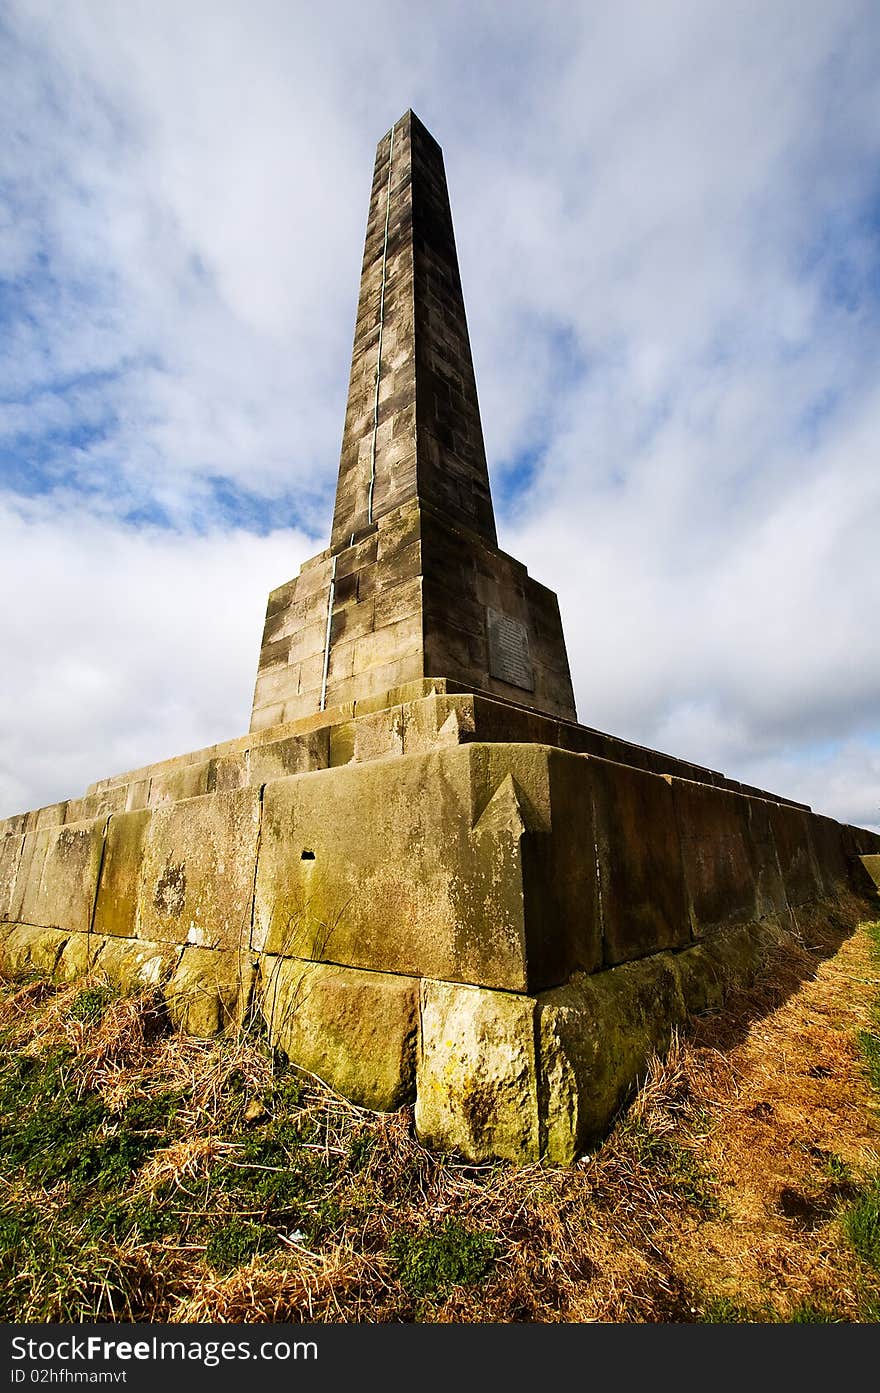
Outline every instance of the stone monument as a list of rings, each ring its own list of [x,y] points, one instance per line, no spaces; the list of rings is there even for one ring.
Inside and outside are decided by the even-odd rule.
[[[807,905],[831,905],[880,874],[880,836],[818,816],[799,804],[578,724],[557,599],[498,545],[441,148],[409,111],[377,146],[335,508],[329,547],[269,597],[248,735],[92,785],[86,795],[0,823],[0,953],[7,968],[38,967],[62,979],[93,973],[121,985],[155,984],[180,1027],[203,1035],[237,1027],[256,1001],[273,1042],[354,1101],[381,1111],[414,1102],[416,1127],[425,1142],[470,1156],[569,1162],[600,1134],[646,1064],[691,1012],[721,1007],[726,991],[760,972],[764,948]]]

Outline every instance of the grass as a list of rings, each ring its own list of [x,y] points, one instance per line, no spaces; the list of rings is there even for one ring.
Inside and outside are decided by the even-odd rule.
[[[157,995],[118,996],[100,985],[58,986],[37,977],[0,986],[0,1321],[574,1321],[816,1324],[877,1321],[880,1310],[880,1180],[875,1093],[860,1033],[873,1032],[880,972],[880,924],[848,937],[802,918],[801,937],[783,941],[758,985],[652,1062],[642,1086],[603,1144],[571,1168],[473,1164],[428,1153],[415,1138],[410,1110],[386,1116],[358,1108],[272,1054],[258,1028],[209,1043],[173,1032]]]
[[[449,1217],[437,1228],[413,1233],[396,1232],[391,1234],[389,1248],[402,1288],[417,1296],[444,1295],[454,1286],[471,1284],[480,1280],[493,1265],[496,1243],[486,1234],[472,1231],[453,1218]]]
[[[843,1207],[841,1221],[844,1233],[854,1252],[862,1262],[880,1274],[880,1167],[867,1176],[848,1205]],[[873,1029],[859,1030],[857,1038],[865,1073],[872,1089],[880,1096],[880,1033]],[[876,968],[880,970],[880,920],[863,925],[869,946],[870,959]],[[870,1003],[870,1018],[873,1026],[880,1028],[880,986],[878,986]],[[880,1101],[879,1096],[875,1101],[875,1109]]]

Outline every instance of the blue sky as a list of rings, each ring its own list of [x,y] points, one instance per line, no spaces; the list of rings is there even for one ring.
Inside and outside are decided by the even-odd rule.
[[[90,780],[246,730],[266,593],[326,543],[338,460],[362,243],[375,143],[410,105],[444,145],[501,543],[559,593],[581,720],[800,798],[835,816],[880,827],[880,65],[880,12],[874,3],[717,3],[707,0],[592,3],[308,5],[288,2],[11,0],[0,24],[0,482],[5,680],[0,691],[0,815],[78,793]]]

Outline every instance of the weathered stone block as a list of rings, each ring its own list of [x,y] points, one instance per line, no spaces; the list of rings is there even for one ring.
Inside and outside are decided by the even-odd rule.
[[[154,775],[151,782],[149,801],[152,807],[158,807],[162,805],[196,797],[206,794],[209,790],[209,782],[213,769],[212,762],[208,760],[195,764],[182,765]]]
[[[387,762],[348,766],[266,785],[256,890],[253,946],[258,950],[379,970],[522,990],[564,980],[574,966],[596,966],[599,954],[589,790],[579,758],[537,748],[469,745]],[[556,821],[550,817],[554,797],[560,812]]]
[[[789,904],[795,907],[820,897],[823,891],[821,876],[814,855],[811,838],[812,814],[788,805],[771,804],[770,816],[777,856]]]
[[[436,963],[439,976],[502,976],[509,985],[521,988],[525,984],[520,909],[496,887],[487,887],[490,902],[469,908],[462,901],[468,889],[460,874],[461,862],[474,860],[469,846],[473,804],[471,763],[458,758],[441,770],[435,755],[381,764],[353,765],[266,785],[264,800],[264,823],[257,873],[254,946],[272,952],[418,976]]]
[[[756,923],[746,923],[715,933],[703,942],[685,949],[674,956],[674,966],[680,981],[683,1000],[689,1013],[696,1014],[720,1009],[728,993],[748,986],[759,972],[763,950],[770,938],[769,921],[764,921],[769,927],[763,932]]]
[[[247,786],[249,779],[249,758],[245,751],[216,757],[212,759],[208,779],[207,792],[229,792]]]
[[[13,976],[24,972],[33,971],[50,975],[54,973],[59,957],[70,935],[62,930],[25,923],[5,925],[2,943],[2,958],[4,969]]]
[[[145,808],[149,805],[150,787],[151,780],[147,778],[135,780],[126,785],[125,811],[133,811]]]
[[[604,962],[609,966],[691,941],[681,851],[672,790],[665,778],[604,761],[591,760],[596,828],[596,843],[601,889]]]
[[[126,785],[118,784],[78,799],[69,800],[66,805],[64,821],[69,824],[109,815],[124,809],[126,798]]]
[[[672,954],[660,953],[637,962],[626,964],[588,976],[580,975],[564,986],[540,996],[538,1010],[541,1093],[540,1106],[544,1126],[543,1153],[553,1162],[566,1164],[603,1133],[613,1115],[644,1071],[652,1053],[662,1053],[669,1047],[673,1027],[684,1022],[686,1013]]]
[[[205,1038],[219,1034],[228,1027],[239,1025],[244,1017],[250,997],[254,978],[254,970],[248,954],[230,950],[218,951],[187,945],[181,952],[167,983],[165,994],[171,1018],[175,1025],[186,1033]]]
[[[15,885],[21,859],[24,837],[20,835],[10,834],[0,838],[0,920],[8,920],[13,918],[12,910]]]
[[[104,940],[92,933],[75,932],[68,935],[56,960],[53,975],[56,981],[71,982],[88,977],[93,967],[95,959],[103,946]]]
[[[845,853],[841,826],[829,817],[815,814],[810,817],[810,828],[812,843],[824,893],[830,896],[849,886],[851,870],[850,863]]]
[[[236,949],[246,941],[250,924],[254,869],[260,821],[260,793],[255,788],[194,798],[154,809],[147,836],[138,903],[137,933],[140,938],[163,942],[190,943],[200,947]]]
[[[14,918],[24,923],[84,932],[90,929],[95,901],[106,819],[102,817],[81,823],[43,828],[26,836],[14,893]]]
[[[124,992],[163,985],[169,978],[180,956],[180,949],[175,945],[142,942],[137,940],[108,937],[103,939],[93,939],[95,949],[92,961],[92,970],[99,980],[103,979]],[[67,947],[78,954],[82,952],[81,943],[71,940]],[[62,961],[66,971],[67,965],[62,954]]]
[[[320,729],[253,746],[249,754],[249,783],[253,786],[258,786],[277,778],[327,767],[330,762],[331,727]]]
[[[149,808],[116,814],[110,818],[106,832],[104,854],[98,889],[93,927],[96,934],[115,937],[135,937],[137,932],[137,914],[148,834],[153,814]]]
[[[757,893],[755,867],[750,850],[747,800],[736,794],[696,783],[674,780],[672,786],[678,825],[692,933],[696,938],[720,924],[754,919],[757,912]]]
[[[785,886],[779,865],[771,815],[774,805],[767,800],[749,797],[747,801],[749,824],[750,849],[756,873],[756,907],[757,917],[774,916],[785,919],[791,916]]]
[[[459,1151],[475,1161],[498,1157],[519,1161],[538,1159],[541,1149],[537,1086],[538,1063],[535,1057],[535,1002],[532,997],[452,984],[444,981],[424,981],[421,999],[421,1040],[417,1067],[416,1128],[422,1141],[441,1150]]]
[[[386,1112],[412,1101],[415,1093],[415,1059],[418,1024],[418,981],[413,978],[266,955],[261,963],[262,1007],[270,1041],[283,1050],[293,1062],[324,1080],[339,1092],[359,1105]]]

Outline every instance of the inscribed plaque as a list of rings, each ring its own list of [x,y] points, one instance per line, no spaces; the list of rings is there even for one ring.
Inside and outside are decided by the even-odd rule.
[[[529,691],[534,690],[534,679],[529,649],[528,630],[519,620],[487,606],[487,619],[489,666],[490,675],[502,681]]]

